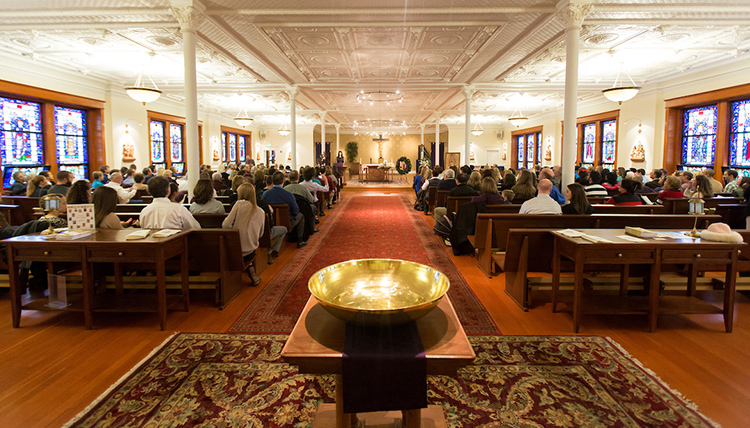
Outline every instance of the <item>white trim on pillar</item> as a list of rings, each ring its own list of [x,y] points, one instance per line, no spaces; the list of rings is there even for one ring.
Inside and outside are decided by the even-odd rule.
[[[296,99],[298,92],[298,88],[296,85],[291,87],[288,91],[290,104],[290,142],[291,146],[290,150],[291,156],[291,169],[296,170],[297,168],[297,139],[296,116]]]

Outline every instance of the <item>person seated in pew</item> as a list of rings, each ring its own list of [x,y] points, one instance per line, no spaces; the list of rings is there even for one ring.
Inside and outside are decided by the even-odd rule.
[[[585,192],[587,197],[607,197],[608,195],[607,190],[600,184],[602,180],[601,174],[597,171],[590,171],[588,178],[588,183],[585,187]]]
[[[59,170],[56,175],[56,184],[50,187],[47,194],[58,194],[64,196],[66,195],[72,184],[75,179],[75,175],[69,171],[63,170]]]
[[[146,177],[145,177],[143,173],[138,172],[133,175],[133,179],[134,183],[132,187],[134,189],[137,191],[147,191],[147,184],[144,183]]]
[[[192,214],[206,213],[207,214],[223,214],[226,212],[223,203],[214,198],[214,189],[211,180],[198,180],[193,193],[194,197],[189,209]]]
[[[462,173],[458,175],[456,181],[458,184],[454,188],[450,189],[449,196],[476,196],[480,193],[473,188],[473,187],[468,184],[469,179],[468,175]]]
[[[27,187],[26,180],[26,174],[22,171],[19,170],[14,172],[12,176],[14,181],[9,190],[10,190],[11,194],[17,196],[26,194]]]
[[[305,220],[303,214],[299,212],[301,211],[293,194],[282,187],[285,179],[284,173],[280,172],[275,172],[272,177],[273,187],[265,191],[261,198],[269,204],[287,204],[289,208],[290,226],[294,232],[297,239],[297,247],[302,248],[308,244],[304,239],[305,225]]]
[[[682,191],[680,191],[681,182],[679,178],[672,175],[666,177],[663,188],[659,193],[656,201],[655,202],[656,204],[663,205],[665,199],[670,198],[684,198],[684,195]]]
[[[156,176],[149,180],[148,188],[150,193],[153,197],[153,201],[141,211],[140,217],[141,227],[145,228],[154,229],[170,228],[177,229],[201,229],[200,225],[185,206],[178,203],[174,203],[168,198],[172,193],[171,187],[169,182],[164,176]]]
[[[527,170],[522,170],[518,179],[517,183],[511,188],[517,197],[525,198],[530,199],[534,197],[536,193],[536,191],[534,187],[535,177],[532,173]]]
[[[515,194],[512,190],[508,189],[504,189],[500,193],[505,200],[504,204],[512,204],[513,199],[515,198]]]
[[[94,191],[92,197],[92,201],[94,205],[95,228],[108,229],[122,229],[131,225],[133,222],[132,218],[125,222],[121,222],[119,218],[115,213],[118,202],[118,196],[115,190],[106,186],[101,186]]]
[[[558,202],[550,197],[550,194],[554,186],[551,180],[545,178],[539,181],[537,185],[537,196],[524,202],[519,211],[520,214],[562,214],[561,207]]]
[[[118,195],[120,205],[129,203],[131,199],[136,195],[137,190],[133,189],[126,189],[122,187],[123,179],[122,175],[118,170],[110,175],[110,181],[104,186],[114,189]]]
[[[472,171],[468,177],[467,184],[469,186],[474,190],[476,194],[480,194],[481,179],[482,181],[481,173],[478,171]]]
[[[729,169],[724,172],[723,177],[727,184],[723,189],[723,193],[729,193],[733,195],[731,196],[742,197],[743,195],[739,184],[738,175],[738,171],[731,169]]]
[[[90,182],[86,179],[82,179],[74,182],[71,186],[66,195],[66,199],[68,204],[87,204],[91,203],[91,199],[92,187]]]
[[[273,207],[272,207],[262,199],[256,199],[257,204],[265,213],[269,215],[270,223],[270,239],[273,240],[278,237],[278,238],[268,250],[267,263],[272,265],[275,261],[275,259],[278,255],[284,240],[288,232],[285,226],[279,226],[274,223]]]
[[[26,196],[31,197],[42,197],[46,195],[47,191],[44,187],[48,184],[45,176],[41,175],[36,175],[29,181],[28,186],[26,190]]]
[[[604,203],[606,204],[621,205],[643,205],[643,201],[640,196],[635,194],[640,188],[640,183],[628,178],[624,178],[618,186],[620,193],[612,197]]]
[[[227,201],[230,205],[230,209],[232,208],[238,199],[237,192],[238,187],[245,182],[251,183],[251,176],[239,175],[235,175],[232,181],[232,187],[231,185],[232,193],[228,197]],[[245,177],[249,177],[247,182],[245,181]],[[256,193],[256,201],[259,199]]]
[[[238,199],[233,208],[222,223],[222,229],[235,229],[239,230],[242,251],[245,261],[253,260],[255,256],[255,252],[259,246],[259,240],[263,232],[265,224],[265,214],[263,210],[259,208],[256,202],[256,194],[254,185],[246,183],[239,186],[237,191]],[[248,274],[256,287],[261,283],[261,279],[255,271],[255,267],[252,263],[248,268]]]
[[[567,186],[565,197],[568,203],[562,207],[562,214],[584,214],[589,215],[594,213],[594,207],[588,202],[585,189],[581,184],[576,183],[572,183]]]
[[[316,209],[314,197],[308,188],[303,185],[299,183],[299,171],[294,170],[289,173],[289,178],[290,183],[284,186],[283,189],[295,195],[301,196],[309,203],[314,213]]]
[[[492,177],[483,177],[480,187],[481,193],[477,196],[473,197],[471,200],[472,203],[479,202],[483,202],[487,205],[495,205],[504,204],[506,200],[498,191],[495,181]]]
[[[313,180],[316,176],[317,172],[314,167],[310,167],[305,169],[303,174],[304,180],[301,184],[307,188],[313,196],[315,202],[317,205],[318,199],[316,193],[319,192],[328,192],[329,188],[327,184],[327,179],[325,187],[319,183]],[[325,216],[322,204],[319,208],[318,216]]]
[[[444,178],[438,183],[437,188],[438,191],[445,190],[451,190],[457,186],[457,183],[455,179],[455,171],[449,168],[445,170],[443,174]]]
[[[696,174],[691,181],[689,186],[683,190],[684,197],[690,198],[694,196],[700,198],[712,198],[714,194],[711,182],[710,182],[709,178],[702,174]]]
[[[563,195],[557,187],[553,185],[550,195],[551,198],[557,201],[560,205],[564,205],[566,200],[565,196]],[[553,171],[549,168],[545,168],[540,171],[539,176],[540,179],[549,179],[551,182],[554,175]],[[585,180],[588,181],[588,173],[589,172],[585,171],[580,172],[580,177],[585,177]]]

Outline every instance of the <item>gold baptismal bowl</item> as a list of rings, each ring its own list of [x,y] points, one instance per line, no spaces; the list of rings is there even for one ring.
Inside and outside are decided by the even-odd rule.
[[[347,261],[329,266],[313,274],[309,281],[309,290],[329,313],[344,321],[368,325],[392,325],[401,324],[425,315],[435,308],[450,286],[449,280],[443,273],[428,266],[413,262],[389,259],[363,259]]]

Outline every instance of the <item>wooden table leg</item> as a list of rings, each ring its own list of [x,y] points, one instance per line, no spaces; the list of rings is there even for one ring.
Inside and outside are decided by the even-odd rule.
[[[356,418],[356,413],[355,415],[344,413],[343,408],[343,375],[336,374],[335,377],[335,391],[336,399],[335,397],[336,413],[336,428],[351,428],[356,425],[356,421],[352,420]]]
[[[731,333],[733,329],[733,321],[734,301],[736,289],[736,266],[738,257],[737,250],[732,250],[732,259],[731,263],[727,265],[726,272],[724,295],[724,316],[725,330],[727,333]]]
[[[620,297],[627,297],[629,281],[629,275],[630,265],[625,263],[622,267],[620,282]]]
[[[189,272],[188,256],[187,251],[188,246],[187,237],[185,237],[183,243],[183,248],[180,256],[181,264],[181,277],[182,293],[184,310],[189,312],[189,280],[188,276]]]
[[[583,274],[584,262],[578,252],[576,252],[575,261],[575,279],[574,290],[573,313],[574,332],[578,334],[579,329],[581,306],[581,301],[583,289]]]
[[[556,311],[557,301],[557,295],[559,290],[560,278],[560,256],[557,251],[557,237],[555,237],[553,247],[553,264],[552,269],[553,273],[552,286],[552,297],[551,308],[553,313],[557,312]]]
[[[698,270],[695,263],[691,263],[688,267],[688,279],[687,290],[686,295],[690,297],[695,296],[696,287],[697,283],[697,272]]]
[[[93,319],[93,307],[94,285],[93,263],[87,261],[85,245],[82,247],[83,254],[81,260],[82,281],[83,307],[85,327],[88,330],[92,329]]]
[[[115,290],[117,295],[124,295],[123,279],[122,264],[118,262],[113,263],[114,274],[115,286]]]
[[[410,410],[402,410],[403,423],[402,424],[403,428],[421,428],[422,424],[421,423],[421,409],[414,409]]]
[[[661,259],[661,251],[656,250],[655,263],[651,267],[649,287],[649,326],[650,332],[655,332],[657,325],[659,308],[660,279]]]
[[[7,252],[8,256],[9,275],[10,297],[11,302],[12,322],[14,328],[20,328],[21,307],[22,305],[21,294],[22,287],[19,273],[20,263],[14,260],[13,255],[13,250],[11,246],[8,246]]]
[[[165,263],[165,257],[163,248],[160,248],[156,258],[157,282],[158,313],[160,322],[160,326],[162,331],[166,329],[166,286]]]

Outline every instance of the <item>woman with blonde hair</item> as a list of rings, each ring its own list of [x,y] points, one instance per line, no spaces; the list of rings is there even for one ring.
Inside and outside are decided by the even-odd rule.
[[[45,176],[40,174],[33,177],[29,182],[27,188],[27,197],[42,197],[47,194],[47,190],[43,187],[47,186],[48,182]]]
[[[222,228],[227,229],[238,229],[240,233],[240,238],[243,257],[246,261],[250,261],[254,259],[256,250],[259,246],[259,239],[263,233],[265,222],[265,212],[257,206],[255,189],[252,184],[246,183],[239,186],[237,190],[238,199],[222,224]],[[261,284],[261,279],[255,271],[254,263],[248,267],[247,272],[255,286]]]
[[[482,181],[481,174],[479,171],[473,171],[469,177],[469,179],[467,183],[468,186],[472,187],[475,191],[480,191],[481,181]]]
[[[690,185],[684,191],[684,196],[689,198],[693,196],[697,196],[699,198],[713,198],[713,191],[711,183],[709,179],[705,175],[701,174],[696,174],[692,180]]]
[[[488,205],[495,205],[504,204],[505,200],[498,190],[495,182],[492,177],[486,177],[482,179],[480,190],[481,194],[471,199],[471,202],[483,202]]]

